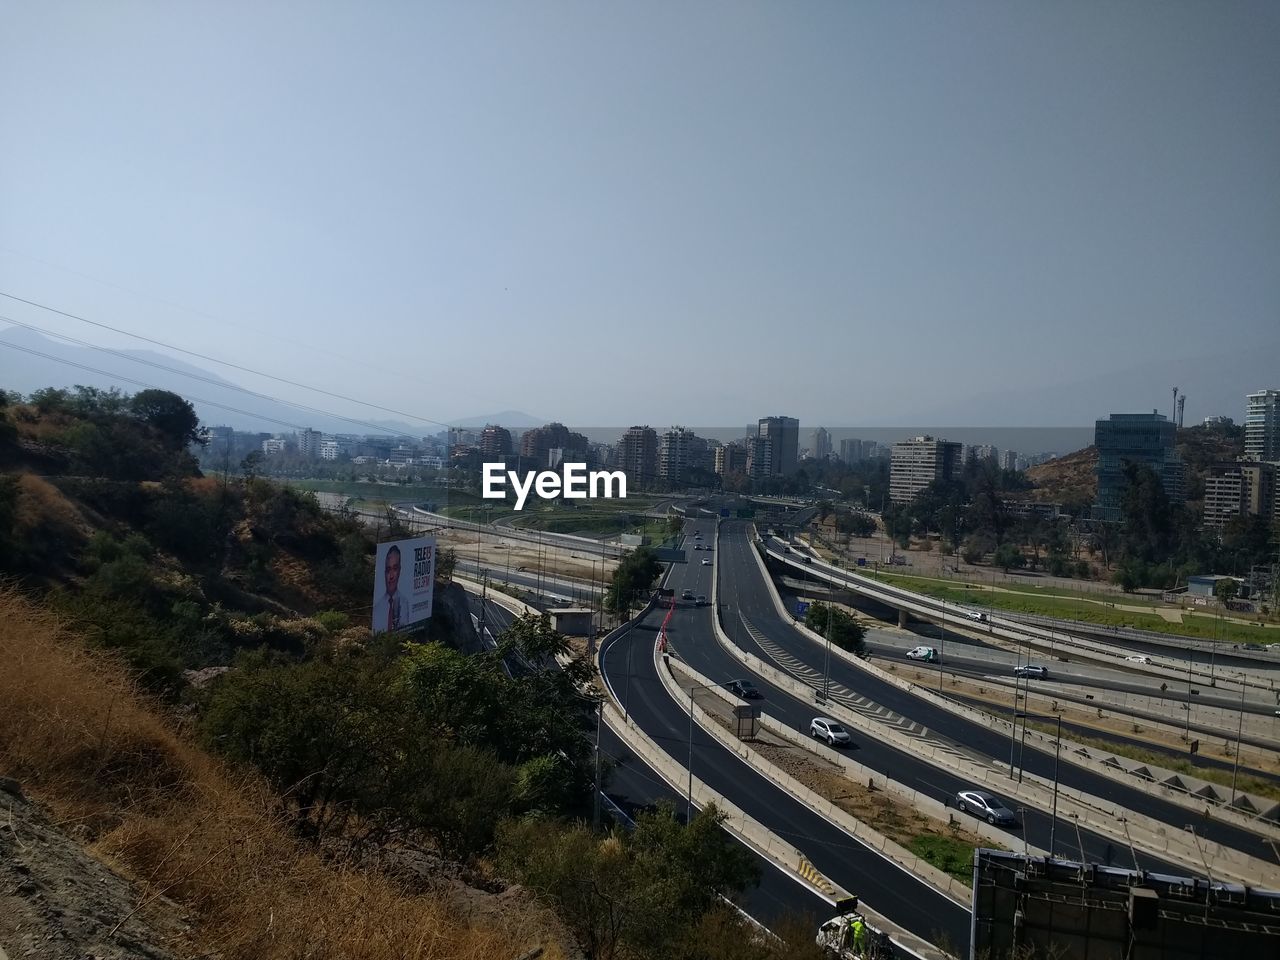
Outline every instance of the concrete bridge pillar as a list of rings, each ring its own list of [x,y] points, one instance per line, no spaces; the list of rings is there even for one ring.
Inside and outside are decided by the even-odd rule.
[[[898,609],[898,628],[906,629],[908,622],[908,615],[906,609]]]

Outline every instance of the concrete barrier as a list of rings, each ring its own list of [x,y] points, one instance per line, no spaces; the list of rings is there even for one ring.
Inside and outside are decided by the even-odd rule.
[[[725,817],[723,826],[747,846],[782,870],[796,877],[816,894],[832,903],[850,893],[816,870],[800,849],[783,840],[758,821],[748,815],[724,796],[710,789],[695,776],[692,780],[692,801],[701,808],[713,804]],[[663,750],[630,719],[624,719],[615,702],[610,701],[605,704],[604,722],[621,739],[677,793],[689,790],[688,771]],[[859,910],[873,927],[887,933],[894,944],[924,960],[955,960],[941,950],[880,914],[861,897]]]
[[[1223,804],[1214,790],[1206,791],[1200,785],[1198,794],[1178,790],[1170,786],[1182,775],[1147,764],[1136,765],[1159,774],[1152,780],[1130,774],[1129,768],[1119,763],[1118,755],[1106,760],[1095,760],[1090,750],[1063,737],[1061,759],[1125,784],[1129,787],[1174,804],[1198,816],[1212,815],[1216,818],[1267,837],[1280,836],[1275,823],[1260,818],[1256,812],[1246,812]],[[1012,722],[940,695],[928,688],[915,684],[833,645],[830,653],[850,665],[872,674],[904,691],[972,722],[989,728],[1012,731]],[[785,621],[791,618],[758,552],[752,550],[776,610]],[[1034,748],[1053,753],[1054,737],[1029,730],[1026,739]],[[792,627],[802,635],[825,648],[826,639],[792,619]],[[1273,808],[1273,801],[1251,795],[1249,801],[1255,811],[1269,813]],[[732,650],[738,650],[724,635],[721,640]]]
[[[1204,841],[1183,830],[1074,789],[1058,787],[1058,808],[1061,816],[1077,816],[1089,829],[1167,860],[1176,861],[1197,870],[1205,869],[1206,860],[1214,877],[1252,885],[1280,886],[1280,867],[1214,842]],[[1018,782],[996,766],[986,768],[936,748],[889,725],[873,721],[830,702],[823,711],[851,728],[878,738],[937,767],[945,769],[993,791],[1016,797],[1021,803],[1048,812],[1052,809],[1052,783],[1028,773]],[[715,632],[722,645],[750,670],[800,699],[812,699],[817,691],[733,644],[720,626],[717,609]],[[833,655],[838,652],[858,665],[917,696],[924,697],[989,728],[1013,731],[1010,723],[940,698],[862,662],[833,646]],[[825,640],[798,624],[794,628],[824,644]],[[769,582],[776,606],[782,603]],[[1067,750],[1062,750],[1062,760],[1069,759]]]
[[[805,804],[869,849],[917,877],[940,893],[967,909],[971,899],[971,889],[869,826],[770,762],[745,741],[733,737],[692,697],[682,703],[686,710],[692,708],[695,722],[756,771]],[[674,675],[680,673],[697,686],[715,686],[699,672],[676,660],[671,660],[666,669],[659,665],[659,674],[673,699],[684,693]]]
[[[803,564],[783,555],[770,553],[775,559],[810,576],[826,579],[932,622],[944,622],[959,632],[969,631],[972,625],[967,616],[948,612],[945,608],[947,603],[859,573],[834,566],[820,559],[812,564]],[[1071,648],[1078,658],[1115,666],[1131,651],[1061,630],[1043,628],[992,612],[988,614],[988,631],[979,634],[989,641],[1007,640],[1018,646],[1033,643],[1050,649]],[[1215,675],[1221,690],[1239,690],[1241,684],[1262,692],[1274,693],[1274,679],[1240,671],[1230,674],[1219,670]],[[1147,671],[1153,675],[1185,680],[1186,673],[1152,665]],[[1193,668],[1193,677],[1206,684],[1210,678],[1209,672]],[[934,604],[942,606],[941,610],[934,608]],[[961,604],[950,604],[962,609]]]

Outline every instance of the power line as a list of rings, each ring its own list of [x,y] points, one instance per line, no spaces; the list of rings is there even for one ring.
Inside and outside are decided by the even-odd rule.
[[[204,382],[217,387],[243,393],[249,396],[293,407],[300,410],[340,420],[355,425],[394,435],[399,433],[382,426],[258,392],[229,382],[185,371],[139,357],[131,356],[127,353],[85,341],[0,314],[1,320],[93,350],[109,354],[125,360],[142,364],[180,376]],[[40,353],[56,361],[77,365],[74,361],[65,360]],[[0,341],[2,345],[25,349],[6,342]],[[279,423],[284,422],[265,416],[261,418]],[[95,370],[109,377],[117,375]],[[202,403],[217,405],[211,401],[201,400]],[[251,417],[259,414],[246,413]]]
[[[185,304],[94,276],[0,244],[0,251],[89,281],[173,308],[220,325],[231,326],[243,330],[251,329],[244,324],[237,323]],[[410,373],[399,370],[388,371],[385,367],[319,347],[312,343],[302,343],[263,331],[255,331],[278,342],[291,344],[295,348],[299,346],[314,353],[342,360],[348,363],[354,363],[384,375],[389,372],[428,387],[433,385]]]
[[[0,296],[68,318],[170,350],[253,375],[258,376],[341,400],[384,412],[451,429],[453,425],[430,418],[422,417],[392,408],[388,408],[352,397],[271,374],[184,348],[104,323],[96,321],[2,291]]]
[[[0,345],[9,348],[98,374],[150,389],[163,389],[152,384],[106,371],[73,361],[47,354],[43,352],[4,341],[0,341]],[[308,429],[305,426],[233,407],[213,401],[193,396],[187,398],[207,405],[300,430]],[[383,426],[376,428],[389,433]]]

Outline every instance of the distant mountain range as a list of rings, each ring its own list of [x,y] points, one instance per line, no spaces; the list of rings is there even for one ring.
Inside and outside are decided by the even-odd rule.
[[[416,424],[353,414],[350,420],[244,392],[240,386],[213,372],[167,354],[149,350],[119,350],[109,353],[56,340],[16,325],[0,330],[0,387],[27,395],[41,388],[81,385],[133,393],[151,387],[174,391],[192,402],[205,426],[226,425],[240,430],[279,433],[305,427],[331,433],[384,433],[408,436],[423,436],[439,432],[443,428],[429,423]],[[478,427],[494,422],[519,431],[545,422],[519,411],[505,411],[485,417],[471,417],[455,422],[455,426]],[[319,409],[330,405],[319,395],[313,403]]]

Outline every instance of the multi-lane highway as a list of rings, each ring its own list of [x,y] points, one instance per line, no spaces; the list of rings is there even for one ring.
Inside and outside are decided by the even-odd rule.
[[[654,654],[657,626],[666,611],[657,609],[605,642],[599,658],[604,679],[631,718],[680,766],[690,766],[696,777],[805,853],[820,871],[896,923],[926,939],[959,944],[967,942],[968,911],[865,846],[759,774],[690,721],[685,705],[674,700],[660,680]],[[719,552],[688,550],[689,563],[674,565],[666,583],[677,594],[712,595],[712,576],[719,576],[720,617],[731,642],[812,684],[823,668],[823,650],[777,613],[754,555],[746,523],[727,521],[722,528]],[[1008,737],[964,720],[833,657],[830,670],[832,695],[850,708],[875,713],[982,766],[1007,766],[1010,744]],[[1047,814],[1023,809],[1024,832],[1009,835],[1009,847],[1018,850],[1022,840],[1047,850],[1051,844],[1059,856],[1132,867],[1185,876],[1189,868],[1158,860],[1061,817],[1055,831]],[[716,683],[750,675],[716,638],[712,619],[715,609],[680,601],[668,627],[673,652]],[[606,729],[601,740],[602,753],[615,764],[605,793],[622,811],[633,811],[665,798],[683,808],[685,800]],[[854,749],[856,760],[926,794],[945,799],[971,783],[870,737],[857,736]],[[825,916],[830,906],[792,876],[761,859],[763,885],[745,901],[750,913],[767,923],[787,910]],[[1195,815],[1105,777],[1063,762],[1062,782],[1178,827]],[[764,694],[763,709],[779,721],[802,731],[822,710],[756,677],[751,677]],[[1264,858],[1272,853],[1261,837],[1241,828],[1211,821],[1195,823],[1199,835]],[[1028,746],[1019,756],[1027,771],[1051,779],[1053,758]],[[495,634],[510,620],[510,614],[491,600],[483,616]],[[715,521],[689,522],[686,538],[701,530],[704,544],[714,544]]]
[[[697,726],[692,727],[682,706],[674,701],[659,679],[653,656],[654,627],[665,611],[655,609],[636,628],[613,639],[601,651],[601,672],[636,723],[682,766],[692,763],[692,773],[711,789],[726,796],[784,840],[803,850],[817,869],[894,922],[933,942],[966,943],[969,920],[968,912],[920,880],[880,856],[756,772]],[[713,645],[710,607],[678,606],[669,625],[669,635],[674,643]],[[696,594],[709,594],[714,567],[692,562],[674,567],[667,583],[678,595],[686,589]]]
[[[778,615],[754,555],[746,522],[726,520],[721,529],[721,601],[729,605],[721,612],[725,629],[734,642],[755,655],[778,664],[781,669],[821,676],[824,666],[822,649]],[[1008,764],[1010,740],[993,730],[968,721],[840,660],[832,657],[831,676],[835,683],[932,731],[944,731],[957,749]],[[1162,800],[1130,786],[1064,761],[1060,766],[1061,783],[1177,827],[1193,821],[1199,835],[1263,859],[1273,859],[1274,853],[1262,837],[1246,829],[1211,819],[1197,818],[1183,807]],[[1053,780],[1054,757],[1027,745],[1023,759],[1027,772]]]
[[[603,727],[599,746],[606,770],[605,794],[611,806],[626,818],[632,818],[641,810],[651,809],[661,802],[667,802],[680,811],[684,811],[684,799],[610,730]],[[741,897],[740,904],[751,917],[766,926],[776,925],[784,916],[808,916],[816,922],[826,919],[833,911],[830,903],[789,873],[748,848],[760,872],[760,883]],[[469,596],[473,620],[478,627],[482,616],[486,631],[496,639],[512,622],[514,615],[500,604],[488,599],[482,606],[480,597]],[[651,649],[656,635],[656,625],[650,622],[639,626],[634,639],[637,645]]]

